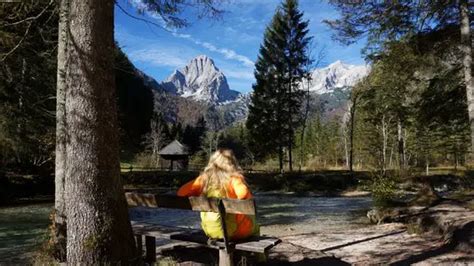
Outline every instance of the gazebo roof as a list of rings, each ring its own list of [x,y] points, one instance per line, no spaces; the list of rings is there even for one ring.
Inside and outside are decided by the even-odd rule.
[[[178,140],[175,140],[169,144],[159,151],[158,155],[177,155],[177,156],[181,155],[181,156],[185,155],[189,155],[189,151],[187,147],[179,142]]]

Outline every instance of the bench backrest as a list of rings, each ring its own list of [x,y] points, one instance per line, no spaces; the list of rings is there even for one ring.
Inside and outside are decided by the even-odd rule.
[[[220,218],[222,226],[224,244],[226,252],[229,253],[231,249],[226,225],[225,214],[238,214],[255,215],[256,213],[255,203],[253,199],[244,200],[211,198],[203,197],[180,197],[172,195],[164,195],[144,193],[139,193],[129,192],[125,194],[129,206],[140,206],[160,208],[164,208],[183,209],[195,211],[215,212],[220,214]]]
[[[220,203],[223,207],[223,211],[228,214],[238,214],[255,215],[256,213],[255,203],[253,199],[244,200],[230,199],[223,199],[202,197],[182,197],[171,195],[163,195],[147,193],[142,193],[129,192],[125,193],[128,205],[131,206],[143,206],[145,207],[183,209],[195,211],[213,212],[220,213],[219,207]]]

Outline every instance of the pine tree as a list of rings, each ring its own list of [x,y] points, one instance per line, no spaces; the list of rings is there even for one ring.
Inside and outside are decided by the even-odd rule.
[[[177,123],[173,123],[169,131],[170,133],[170,138],[171,142],[173,140],[183,141],[183,128],[181,122],[175,122]]]
[[[58,17],[54,1],[23,1],[19,3],[0,3],[0,140],[0,168],[4,169],[9,168],[19,172],[31,172],[41,168],[51,168],[54,149],[55,83],[56,62],[55,57],[56,49]]]
[[[384,48],[384,42],[400,40],[408,36],[420,35],[431,33],[441,32],[450,28],[456,28],[459,36],[444,36],[435,41],[438,45],[442,45],[449,38],[454,38],[462,59],[462,67],[464,74],[464,86],[468,104],[466,109],[468,113],[471,132],[471,152],[474,151],[474,80],[472,76],[472,45],[471,30],[473,2],[468,0],[452,1],[445,1],[441,0],[429,1],[361,1],[355,4],[350,1],[340,0],[329,1],[340,11],[341,15],[338,19],[326,21],[335,31],[334,38],[345,44],[351,44],[363,37],[367,37],[367,45],[364,49],[369,58],[374,59]]]
[[[258,159],[264,159],[269,156],[282,149],[277,136],[281,135],[279,128],[275,107],[279,103],[274,99],[276,87],[274,87],[273,78],[274,73],[272,72],[271,67],[266,59],[267,55],[267,50],[263,44],[260,48],[260,54],[257,60],[254,73],[255,73],[256,82],[253,86],[253,93],[251,97],[251,103],[249,107],[249,114],[246,125],[249,131],[250,137],[250,141],[253,152]],[[268,28],[265,34],[265,40],[269,34]],[[280,168],[282,168],[282,162],[280,159]]]
[[[195,125],[186,125],[182,135],[183,144],[185,144],[190,150],[191,154],[193,154],[197,152],[201,149],[203,139],[205,135],[207,129],[206,122],[204,118],[205,117],[200,117],[196,123]]]
[[[258,148],[264,148],[266,152],[261,152],[261,155],[269,155],[277,149],[280,165],[280,172],[283,168],[283,153],[285,148],[288,152],[289,171],[292,171],[292,153],[295,136],[295,131],[301,119],[300,113],[303,93],[300,89],[300,82],[307,73],[305,66],[310,63],[307,55],[309,43],[311,38],[307,36],[308,30],[308,21],[302,21],[303,13],[298,10],[298,0],[286,0],[277,10],[270,25],[265,32],[264,39],[256,65],[255,75],[256,81],[253,87],[254,91],[249,118],[247,124],[251,137]]]

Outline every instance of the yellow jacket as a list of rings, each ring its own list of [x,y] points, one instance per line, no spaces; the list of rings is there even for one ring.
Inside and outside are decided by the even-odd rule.
[[[240,214],[226,214],[226,227],[228,235],[232,240],[243,239],[253,235],[259,234],[259,227],[255,220],[255,216]],[[222,189],[209,189],[205,195],[206,197],[240,199],[251,199],[252,195],[242,176],[232,176],[226,188],[228,196],[222,195]],[[211,212],[201,212],[201,224],[202,228],[208,237],[216,239],[221,239],[224,237],[219,214]],[[182,186],[177,192],[178,196],[202,196],[204,187],[203,177],[200,176],[195,179],[190,181]]]

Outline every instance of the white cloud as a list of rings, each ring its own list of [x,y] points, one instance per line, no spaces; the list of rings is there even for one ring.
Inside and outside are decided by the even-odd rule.
[[[128,53],[129,57],[134,61],[139,62],[146,62],[158,66],[167,66],[177,68],[181,67],[186,64],[189,59],[174,54],[167,51],[151,48],[153,49],[141,49],[132,51]]]
[[[233,50],[226,48],[219,48],[212,44],[207,42],[203,42],[194,38],[188,34],[183,34],[176,32],[176,29],[171,28],[167,27],[166,23],[162,17],[152,12],[146,12],[146,6],[142,0],[130,0],[131,4],[140,10],[143,10],[149,16],[157,20],[160,25],[168,31],[170,31],[173,36],[180,38],[189,40],[198,45],[202,46],[210,51],[222,54],[225,58],[237,61],[248,67],[253,67],[254,63],[252,60],[245,56],[239,54]]]
[[[246,80],[253,81],[254,79],[253,69],[243,70],[237,70],[227,69],[223,69],[223,72],[227,77],[234,78],[242,80]]]
[[[209,50],[209,51],[216,52],[223,55],[225,58],[238,61],[244,65],[248,67],[252,67],[254,66],[254,62],[246,56],[238,54],[238,53],[233,50],[226,48],[219,48],[212,44],[208,42],[203,42],[192,37],[191,35],[187,34],[181,34],[176,32],[172,32],[173,36],[180,38],[187,39],[198,45],[199,45]]]

